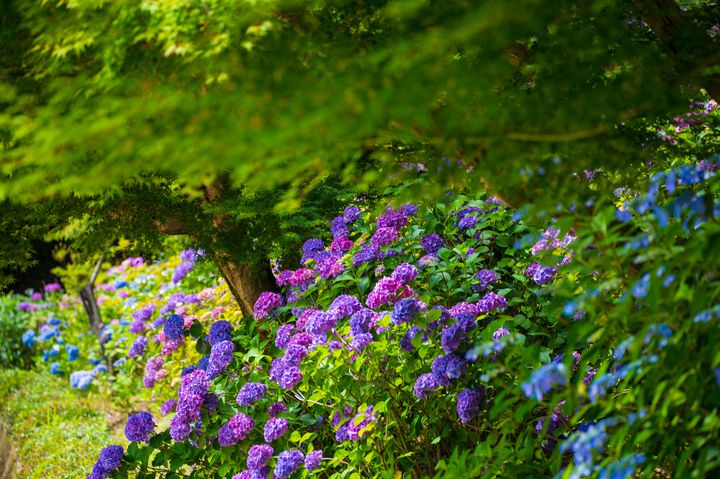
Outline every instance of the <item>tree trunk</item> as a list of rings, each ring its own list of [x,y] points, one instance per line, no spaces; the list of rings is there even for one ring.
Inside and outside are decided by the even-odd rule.
[[[229,261],[220,259],[215,261],[215,264],[222,274],[231,292],[239,305],[244,316],[252,316],[255,302],[261,293],[265,291],[273,291],[277,289],[272,273],[268,264],[251,265],[247,264],[239,264]]]

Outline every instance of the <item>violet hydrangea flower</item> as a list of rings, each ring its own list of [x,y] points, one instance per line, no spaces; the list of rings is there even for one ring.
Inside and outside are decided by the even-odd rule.
[[[479,412],[481,407],[481,402],[483,395],[481,390],[463,389],[457,396],[457,412],[461,422],[466,423],[470,422]]]
[[[248,382],[243,385],[237,395],[236,400],[239,405],[249,406],[262,398],[266,392],[267,388],[264,384],[256,382]]]
[[[150,435],[155,433],[155,424],[152,415],[147,412],[140,412],[129,417],[126,423],[124,431],[127,439],[134,442],[143,442],[148,443]]]
[[[275,467],[273,477],[280,479],[285,479],[291,475],[294,471],[298,469],[303,462],[304,456],[299,450],[293,449],[282,451],[279,455]]]
[[[420,399],[424,398],[430,393],[434,391],[438,386],[433,377],[432,373],[427,373],[419,376],[417,379],[413,388],[413,394]]]
[[[287,419],[278,417],[273,417],[268,420],[264,428],[264,438],[267,443],[269,443],[282,436],[287,432],[288,428],[288,423]]]
[[[422,246],[429,255],[436,256],[439,250],[446,245],[444,240],[436,233],[432,233],[422,238],[421,243]]]
[[[206,370],[208,378],[213,379],[223,372],[232,361],[233,357],[233,353],[235,349],[235,344],[231,341],[222,341],[212,346],[209,362]]]
[[[323,459],[323,450],[314,450],[307,454],[305,458],[305,466],[308,471],[313,471],[319,469],[321,460]]]
[[[345,208],[343,215],[346,223],[351,223],[359,219],[360,215],[360,209],[356,206],[349,206]]]
[[[437,385],[448,387],[456,380],[462,376],[466,371],[466,362],[460,357],[454,354],[448,354],[444,356],[439,356],[434,359],[431,366],[432,376]]]
[[[274,402],[268,409],[268,413],[269,417],[273,418],[278,416],[280,413],[288,410],[284,403],[280,402]]]
[[[134,341],[127,355],[128,357],[133,358],[131,357],[141,356],[144,352],[148,344],[148,339],[143,336],[138,336]]]
[[[498,279],[497,275],[494,271],[487,269],[482,269],[473,276],[478,279],[479,283],[476,289],[479,291],[485,290],[489,284],[495,283]]]
[[[399,284],[404,285],[414,281],[418,274],[418,271],[416,267],[408,263],[402,263],[396,267],[391,276],[391,278],[399,283]]]
[[[248,450],[247,464],[248,470],[259,470],[266,466],[270,459],[271,459],[274,452],[273,448],[267,444],[262,444],[258,445],[254,445]]]
[[[238,413],[225,423],[218,431],[218,442],[221,447],[225,447],[234,445],[238,442],[246,438],[250,431],[255,426],[252,418],[242,413]]]
[[[477,308],[479,313],[487,313],[499,309],[505,309],[508,305],[507,301],[504,297],[492,292],[488,292],[477,304]]]
[[[267,291],[261,294],[254,305],[254,315],[255,319],[263,319],[269,316],[272,311],[282,305],[282,297],[280,294]]]

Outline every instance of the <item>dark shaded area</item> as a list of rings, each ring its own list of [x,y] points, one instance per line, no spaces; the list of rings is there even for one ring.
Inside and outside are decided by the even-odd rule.
[[[33,258],[33,265],[22,272],[17,272],[13,274],[14,279],[8,287],[8,290],[16,293],[22,293],[27,289],[31,288],[40,292],[44,285],[50,283],[59,281],[57,277],[52,274],[51,269],[63,265],[54,258],[52,253],[57,243],[55,242],[34,241],[32,245],[34,251]]]

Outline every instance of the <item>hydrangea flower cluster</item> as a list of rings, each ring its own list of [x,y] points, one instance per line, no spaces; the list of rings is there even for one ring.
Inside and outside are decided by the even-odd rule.
[[[284,479],[287,478],[303,464],[304,456],[301,451],[294,449],[284,451],[280,452],[276,464],[273,477],[280,479]]]
[[[111,477],[113,471],[120,467],[125,454],[123,446],[113,445],[102,449],[99,457],[93,468],[92,472],[88,477],[88,479],[105,479]]]
[[[246,438],[249,433],[254,426],[253,418],[242,413],[238,413],[225,423],[218,431],[218,442],[221,447],[226,447],[235,445],[240,441]]]
[[[180,387],[178,391],[178,397],[176,409],[176,414],[171,421],[170,433],[173,439],[178,442],[182,442],[190,435],[191,429],[190,425],[200,418],[200,409],[208,392],[209,386],[209,379],[203,370],[195,370],[182,377]]]
[[[232,361],[235,348],[234,342],[225,340],[217,343],[212,346],[211,352],[208,365],[206,371],[208,378],[212,380],[225,370]]]
[[[150,435],[155,434],[155,424],[152,415],[147,412],[139,412],[141,413],[134,414],[129,417],[126,423],[125,430],[125,435],[129,441],[140,442],[149,442]]]
[[[163,333],[171,340],[178,340],[182,338],[184,333],[184,320],[180,315],[174,314],[168,317],[163,328]]]
[[[243,385],[237,395],[236,400],[239,405],[244,406],[249,406],[263,398],[267,388],[264,384],[255,382],[248,382]]]
[[[282,306],[282,296],[276,293],[270,292],[263,292],[259,297],[254,306],[254,315],[255,319],[263,319],[268,317],[273,310],[281,306]]]

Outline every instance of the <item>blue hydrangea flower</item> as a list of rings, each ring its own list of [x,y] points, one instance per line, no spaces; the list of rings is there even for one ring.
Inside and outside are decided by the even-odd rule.
[[[232,324],[225,320],[217,321],[210,326],[209,332],[207,338],[210,345],[213,346],[218,343],[224,341],[231,341],[233,328]]]
[[[163,331],[168,338],[172,340],[177,340],[183,337],[184,329],[184,321],[182,317],[174,314],[168,317],[163,329]]]
[[[538,401],[542,401],[543,397],[555,386],[564,386],[567,381],[567,369],[563,363],[550,363],[544,365],[532,373],[529,381],[522,383],[521,387],[526,397],[533,398]]]

